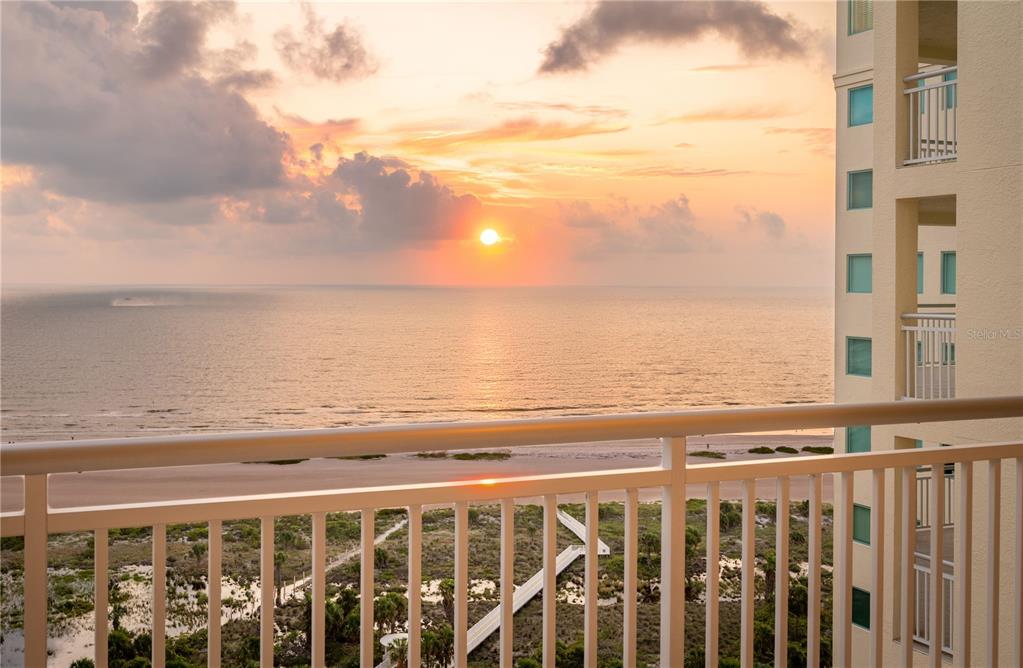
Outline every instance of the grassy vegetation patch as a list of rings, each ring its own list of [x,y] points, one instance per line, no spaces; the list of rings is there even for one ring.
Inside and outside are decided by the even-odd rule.
[[[452,455],[452,459],[463,461],[473,461],[477,460],[488,461],[503,461],[511,458],[511,453],[505,452],[463,452]]]
[[[822,455],[827,454],[834,454],[834,448],[830,446],[804,446],[802,449],[803,452],[808,452],[814,454],[818,454]]]
[[[448,457],[448,453],[445,451],[435,451],[433,452],[420,452],[416,453],[416,457],[426,459],[444,459]]]
[[[243,463],[250,464],[262,464],[285,465],[290,465],[297,464],[308,460],[306,459],[284,459],[280,460],[262,461],[246,462]]]
[[[770,447],[766,446],[758,446],[748,450],[748,453],[753,454],[774,454],[775,450]]]
[[[789,454],[797,454],[798,450],[790,446],[783,446],[785,445],[775,448],[775,452]]]
[[[346,456],[341,456],[331,457],[332,459],[341,460],[359,461],[372,460],[377,460],[386,458],[386,454],[379,453],[377,454],[369,454]]]
[[[722,452],[710,450],[703,450],[687,453],[693,457],[700,457],[714,459],[726,459],[726,454]]]

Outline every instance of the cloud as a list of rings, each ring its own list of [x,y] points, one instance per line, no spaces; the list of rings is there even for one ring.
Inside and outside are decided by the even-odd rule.
[[[59,194],[100,201],[151,202],[236,193],[280,184],[287,137],[262,120],[256,110],[239,94],[208,79],[196,71],[203,54],[196,59],[197,16],[213,21],[222,6],[203,9],[190,5],[159,6],[139,24],[132,23],[133,10],[75,4],[61,6],[44,3],[2,3],[2,65],[0,99],[3,127],[0,148],[5,163],[32,166],[42,187]],[[175,30],[183,31],[185,45],[172,45]]]
[[[684,123],[763,120],[795,115],[798,112],[788,107],[777,105],[762,105],[754,106],[728,105],[705,109],[667,118],[657,123],[659,125],[678,123]]]
[[[591,117],[604,118],[622,118],[628,116],[628,110],[621,108],[602,105],[588,105],[560,102],[525,101],[513,102],[497,102],[498,107],[514,110],[567,112]]]
[[[591,122],[572,125],[554,121],[544,122],[532,117],[525,117],[506,121],[497,125],[479,130],[463,132],[451,132],[424,136],[403,141],[401,145],[408,149],[440,152],[471,145],[505,142],[553,141],[589,135],[615,133],[627,130],[628,126],[609,126]]]
[[[792,20],[775,14],[761,1],[622,2],[602,0],[582,18],[561,31],[560,37],[546,47],[540,73],[560,73],[586,70],[594,63],[612,54],[625,44],[633,42],[683,43],[697,40],[709,34],[715,34],[736,44],[744,55],[750,58],[778,58],[804,55],[804,47],[797,36],[797,27]]]
[[[359,230],[362,241],[372,247],[389,247],[415,245],[425,242],[464,238],[469,227],[479,215],[481,207],[480,199],[471,194],[457,194],[428,172],[416,170],[406,163],[397,159],[377,157],[361,152],[349,159],[342,158],[333,174],[346,191],[357,198],[356,208],[359,218]]]
[[[598,259],[615,254],[670,254],[687,253],[708,248],[711,244],[707,236],[694,225],[695,217],[685,194],[646,209],[635,208],[625,198],[608,208],[595,208],[590,202],[573,202],[561,206],[561,220],[565,226],[579,230],[583,237],[579,246],[578,256],[582,259]]]
[[[732,63],[728,64],[709,65],[692,68],[688,71],[695,72],[710,72],[714,73],[740,71],[762,67],[762,64],[750,63]]]
[[[750,210],[741,207],[737,209],[740,216],[740,225],[747,229],[756,229],[760,231],[770,239],[778,241],[786,237],[787,229],[785,221],[779,214],[770,211]]]
[[[676,167],[660,165],[662,166],[655,166],[639,167],[625,171],[624,174],[629,176],[644,177],[705,177],[728,176],[747,174],[750,172],[743,170],[738,170]]]
[[[377,67],[363,45],[361,36],[350,26],[339,22],[329,33],[323,22],[316,14],[312,6],[304,3],[302,7],[305,18],[305,25],[299,36],[288,26],[274,33],[275,48],[283,61],[292,71],[308,74],[320,79],[337,82],[363,77],[374,72]]]
[[[772,135],[792,135],[802,138],[813,153],[829,157],[834,155],[835,145],[835,128],[823,127],[790,128],[776,127],[765,128],[765,134]]]
[[[197,66],[202,60],[202,51],[209,28],[219,20],[233,13],[234,4],[225,2],[164,2],[156,4],[153,10],[146,14],[136,30],[140,48],[136,58],[136,65],[144,77],[152,79],[162,79],[176,75],[188,68]]]
[[[248,69],[248,63],[255,59],[258,53],[257,47],[252,43],[246,40],[242,40],[233,47],[212,53],[207,57],[208,65],[215,77],[216,85],[240,91],[245,91],[265,89],[274,86],[278,81],[277,77],[271,70],[263,69]]]

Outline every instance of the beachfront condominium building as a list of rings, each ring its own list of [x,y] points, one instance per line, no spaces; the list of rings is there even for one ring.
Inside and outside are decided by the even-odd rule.
[[[838,2],[836,73],[836,254],[835,393],[837,402],[891,401],[1023,394],[1023,2],[875,1]],[[886,518],[886,587],[872,592],[871,524],[876,518],[869,476],[856,475],[853,496],[852,590],[847,598],[835,596],[837,606],[852,605],[854,665],[866,664],[871,604],[884,605],[884,655],[894,663],[904,643],[914,643],[917,662],[924,663],[931,644],[938,641],[947,659],[969,650],[971,665],[989,665],[993,645],[1006,663],[1014,659],[1020,631],[1012,614],[1016,585],[1010,571],[997,582],[988,582],[988,560],[999,556],[1003,563],[1018,563],[1011,540],[1001,541],[1000,554],[972,551],[972,582],[965,583],[952,562],[964,540],[961,467],[945,466],[943,489],[932,494],[930,471],[919,471],[916,480],[889,479]],[[893,427],[854,427],[836,430],[836,452],[939,447],[1018,439],[1023,429],[1019,420],[994,420]],[[997,520],[1010,537],[1019,519],[1007,494],[1001,503],[988,503],[996,477],[986,465],[973,471],[972,533],[983,537]],[[903,484],[915,486],[917,537],[913,587],[900,582],[899,525],[909,505],[900,503]],[[943,573],[940,629],[929,614],[935,546],[940,552]],[[901,598],[911,591],[916,600],[911,639],[900,624]],[[930,540],[935,498],[942,502],[943,541]],[[1017,469],[1006,464],[1000,470],[1002,488],[1018,489]],[[965,586],[972,586],[972,609],[958,611],[955,602]],[[964,614],[973,639],[955,637],[956,614]],[[988,613],[996,603],[1004,613],[995,622]]]

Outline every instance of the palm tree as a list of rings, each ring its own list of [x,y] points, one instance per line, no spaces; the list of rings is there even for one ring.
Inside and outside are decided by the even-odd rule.
[[[395,638],[392,642],[388,650],[388,654],[392,662],[394,662],[395,668],[407,668],[408,662],[408,642],[406,638]]]

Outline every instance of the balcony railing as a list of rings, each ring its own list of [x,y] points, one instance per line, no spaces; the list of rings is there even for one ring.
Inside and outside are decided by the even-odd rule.
[[[957,67],[953,66],[921,72],[903,79],[907,86],[904,91],[909,107],[909,145],[908,156],[904,163],[908,165],[956,160],[957,154]]]
[[[914,565],[917,591],[916,606],[916,625],[913,637],[914,641],[929,648],[931,636],[930,629],[933,621],[927,612],[932,605],[931,596],[933,581],[929,559],[918,554],[919,561]],[[952,654],[954,646],[954,604],[955,582],[952,562],[945,560],[942,576],[941,620],[942,630],[941,636],[943,653]]]
[[[929,467],[919,467],[917,474],[917,525],[920,529],[929,527],[932,515],[929,505],[931,496],[930,489],[932,474]],[[944,493],[945,507],[942,514],[946,526],[952,526],[954,522],[954,471],[945,470],[944,481],[945,489]]]
[[[922,399],[951,398],[955,397],[956,336],[955,313],[909,313],[902,316],[902,330],[904,334],[906,375],[905,398]]]
[[[686,436],[835,427],[1023,417],[1023,397],[805,406],[450,424],[403,425],[302,431],[31,443],[0,446],[0,465],[5,475],[24,476],[24,510],[0,516],[0,535],[24,537],[24,621],[25,665],[45,666],[47,653],[47,535],[83,531],[95,532],[95,665],[107,666],[108,529],[152,526],[152,666],[165,665],[167,524],[208,522],[208,665],[220,666],[222,521],[261,517],[261,583],[273,582],[275,516],[311,515],[311,665],[325,665],[326,512],[362,511],[360,592],[374,591],[375,510],[402,506],[408,510],[408,582],[421,582],[424,505],[454,505],[454,666],[464,668],[468,662],[469,503],[500,503],[500,666],[512,666],[514,530],[515,498],[543,498],[542,664],[554,666],[558,495],[585,494],[584,665],[598,665],[598,494],[625,489],[623,665],[635,667],[637,654],[638,489],[655,488],[661,495],[660,666],[678,668],[684,664],[687,485],[700,486],[707,500],[706,663],[718,665],[720,518],[720,485],[729,481],[742,483],[740,661],[752,667],[754,655],[755,481],[775,480],[777,497],[774,660],[787,666],[790,481],[808,477],[808,665],[819,666],[821,660],[823,477],[836,478],[833,574],[837,595],[832,630],[834,665],[852,665],[853,482],[856,472],[872,479],[870,642],[866,650],[873,666],[883,663],[885,615],[898,619],[899,638],[914,638],[918,617],[928,616],[930,643],[944,647],[942,607],[933,601],[923,608],[905,604],[902,611],[885,610],[888,587],[898,587],[901,601],[915,601],[916,484],[902,484],[900,498],[886,499],[886,477],[915,482],[919,465],[930,465],[938,484],[930,484],[930,557],[942,563],[945,503],[944,462],[955,462],[960,539],[952,556],[957,574],[970,581],[973,550],[985,550],[989,582],[1020,581],[1015,570],[1003,573],[999,561],[1003,497],[999,483],[1004,459],[1016,468],[1015,513],[1022,514],[1023,441],[963,446],[687,465]],[[50,474],[286,459],[420,452],[452,449],[648,439],[660,438],[662,462],[653,467],[475,480],[80,507],[49,507]],[[983,613],[988,628],[999,629],[998,596],[986,599],[985,610],[975,609],[968,589],[955,599],[954,638],[969,638],[971,616]],[[258,612],[260,664],[269,667],[274,660],[274,587],[262,587]],[[988,535],[972,539],[973,465],[987,468]],[[420,589],[408,587],[408,666],[420,667],[422,616]],[[375,653],[374,596],[360,596],[360,666],[371,668]],[[900,510],[900,549],[894,556],[894,583],[885,582],[887,502]],[[982,645],[985,665],[997,664],[997,641]],[[914,643],[906,642],[900,652],[907,666],[913,663]],[[971,663],[969,643],[956,642],[964,666]],[[942,588],[941,572],[930,574],[931,592]],[[1023,553],[1023,531],[1013,539],[1016,554]],[[1023,607],[1012,612],[1017,629],[1023,621]]]

